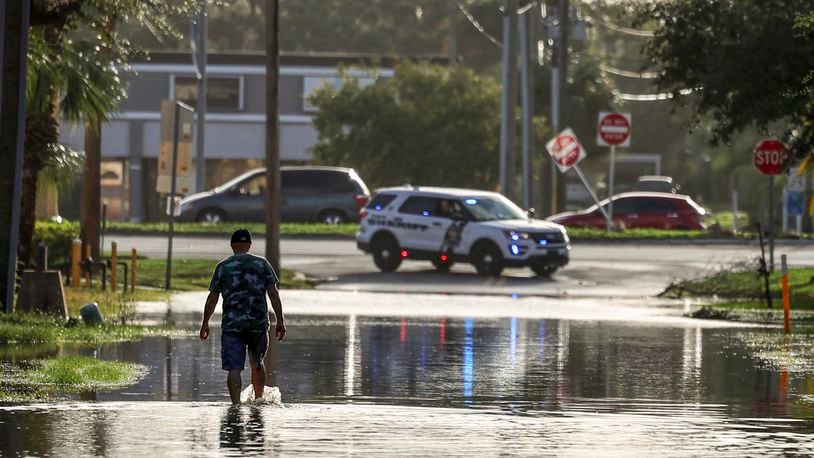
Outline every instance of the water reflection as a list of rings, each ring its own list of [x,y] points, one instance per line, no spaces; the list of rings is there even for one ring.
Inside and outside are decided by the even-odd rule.
[[[288,316],[289,336],[283,344],[273,344],[266,361],[270,385],[279,385],[286,405],[330,405],[329,411],[339,404],[430,407],[436,413],[450,407],[479,412],[496,411],[517,417],[546,420],[541,424],[528,423],[530,438],[544,430],[552,416],[562,420],[562,427],[575,429],[565,418],[578,422],[580,430],[597,415],[607,415],[595,428],[613,431],[613,424],[624,429],[626,417],[639,426],[635,433],[646,437],[648,428],[670,432],[672,440],[683,440],[713,425],[723,436],[773,438],[779,442],[793,432],[795,445],[814,430],[814,377],[756,365],[738,337],[740,330],[687,327],[657,327],[605,322],[583,322],[513,318],[497,319],[440,319],[388,318],[352,315],[345,317]],[[140,383],[119,392],[95,394],[99,401],[175,401],[228,401],[224,372],[220,369],[219,338],[203,343],[194,338],[162,338],[83,349],[67,347],[49,348],[42,354],[91,351],[101,358],[138,362],[152,369]],[[214,447],[233,454],[267,454],[270,444],[280,444],[268,435],[281,431],[269,412],[246,407],[230,408],[218,403],[215,425],[203,426],[189,433],[203,437],[214,432]],[[70,414],[41,412],[12,414],[0,408],[0,443],[11,444],[0,451],[47,450],[36,447],[36,437],[56,437],[70,430]],[[106,455],[104,437],[123,433],[104,430],[118,413],[101,409],[108,418],[89,418],[101,442],[84,444],[79,454]],[[5,361],[21,359],[19,351],[0,353]],[[400,423],[375,423],[390,432]],[[417,424],[435,413],[415,414]],[[352,411],[342,411],[351,421],[360,421]],[[307,436],[310,425],[297,425]],[[707,446],[722,438],[714,434]],[[434,422],[436,430],[443,421]]]
[[[219,440],[220,448],[229,451],[238,452],[238,455],[255,452],[263,452],[265,448],[265,428],[261,408],[257,406],[238,406],[232,405],[227,408],[221,420]]]

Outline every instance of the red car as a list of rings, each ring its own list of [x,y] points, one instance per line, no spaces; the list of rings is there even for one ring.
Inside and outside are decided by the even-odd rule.
[[[707,212],[687,195],[655,192],[628,192],[612,196],[613,202],[613,221],[617,226],[627,228],[647,228],[689,230],[705,230],[704,218]],[[571,227],[583,227],[606,228],[606,222],[604,217],[597,207],[594,205],[582,211],[560,213],[547,217],[548,221]],[[600,204],[608,211],[609,199],[605,199]]]

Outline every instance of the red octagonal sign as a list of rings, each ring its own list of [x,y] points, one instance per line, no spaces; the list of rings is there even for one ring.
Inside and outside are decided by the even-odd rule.
[[[597,141],[599,146],[630,146],[630,141],[631,127],[629,114],[600,112],[599,116],[598,129],[598,137]]]
[[[762,174],[771,176],[775,175],[779,175],[784,172],[791,162],[791,155],[783,143],[775,138],[763,139],[754,149],[753,154],[753,163],[759,169]]]
[[[564,173],[588,155],[586,153],[572,129],[567,128],[556,137],[550,140],[546,145],[547,150],[552,157],[559,170]]]

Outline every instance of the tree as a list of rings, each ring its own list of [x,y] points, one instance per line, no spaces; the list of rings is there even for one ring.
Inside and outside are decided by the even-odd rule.
[[[190,14],[193,6],[183,2],[173,7],[169,1],[109,0],[32,0],[32,17],[30,33],[28,78],[26,100],[26,128],[22,180],[19,261],[25,265],[30,262],[38,179],[41,171],[49,162],[51,157],[63,151],[59,142],[59,118],[74,122],[86,122],[97,130],[124,95],[126,90],[118,76],[119,68],[139,51],[118,35],[110,25],[118,18],[148,26],[157,33],[171,34],[173,30],[169,22],[172,18]],[[85,160],[99,161],[99,154]],[[90,224],[99,225],[98,216]]]
[[[634,7],[638,24],[651,23],[656,24],[653,38],[645,49],[650,68],[660,71],[656,83],[661,90],[672,93],[675,104],[691,106],[696,115],[694,121],[696,125],[708,116],[714,121],[712,132],[716,141],[727,141],[735,133],[753,125],[761,132],[788,138],[798,156],[809,155],[814,145],[814,135],[809,127],[800,131],[801,127],[809,125],[814,94],[810,85],[811,63],[814,59],[814,38],[811,33],[811,16],[814,6],[809,0],[772,0],[761,2],[747,2],[735,0],[683,0],[659,2],[642,2]],[[685,90],[693,90],[692,96],[681,96]]]
[[[318,142],[314,148],[315,159],[323,163],[353,167],[373,186],[411,184],[493,188],[497,183],[500,87],[495,81],[475,75],[472,71],[461,67],[451,68],[423,63],[403,62],[396,67],[395,76],[389,79],[377,78],[373,84],[362,86],[358,80],[346,77],[340,88],[325,85],[312,96],[311,102],[320,109],[313,122],[318,132]]]

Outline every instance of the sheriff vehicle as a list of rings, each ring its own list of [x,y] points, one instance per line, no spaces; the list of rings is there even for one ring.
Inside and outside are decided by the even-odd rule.
[[[537,275],[548,276],[569,262],[570,244],[565,228],[561,225],[533,218],[505,197],[497,193],[479,190],[433,187],[408,186],[380,189],[369,203],[360,212],[360,226],[357,235],[357,247],[367,253],[372,254],[375,265],[383,272],[395,271],[405,259],[430,261],[439,271],[448,271],[455,262],[472,263],[480,275],[498,276],[505,267],[530,267]]]

